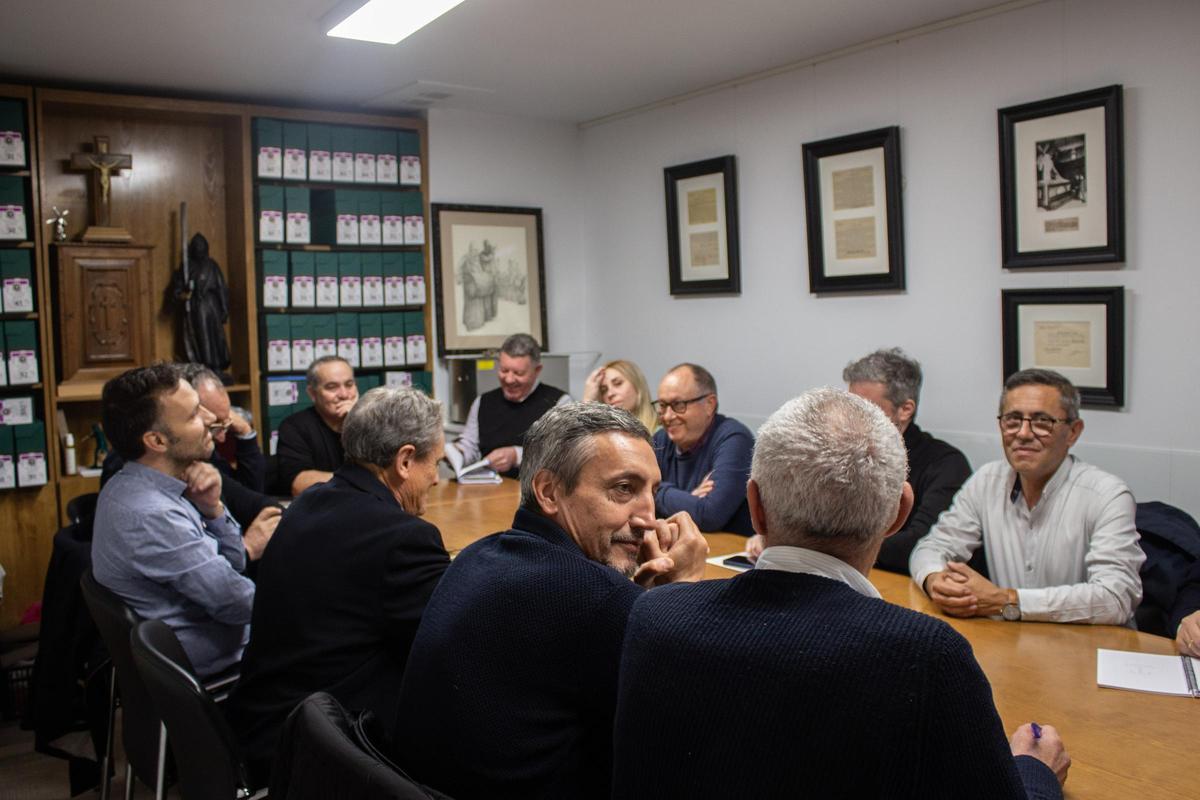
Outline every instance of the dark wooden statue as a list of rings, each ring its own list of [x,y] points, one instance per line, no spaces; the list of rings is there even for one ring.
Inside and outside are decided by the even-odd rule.
[[[182,312],[184,355],[189,362],[202,363],[219,373],[226,370],[231,362],[224,326],[228,318],[229,294],[227,285],[219,265],[209,255],[207,239],[197,232],[187,246],[186,265],[175,271],[171,288],[172,295]]]

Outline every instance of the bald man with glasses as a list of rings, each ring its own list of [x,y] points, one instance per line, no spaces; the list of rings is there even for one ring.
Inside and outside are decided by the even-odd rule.
[[[910,557],[910,572],[915,583],[948,615],[959,617],[992,616],[1008,620],[1130,625],[1143,592],[1138,570],[1146,557],[1138,544],[1134,498],[1123,481],[1075,458],[1069,452],[1083,432],[1078,390],[1060,373],[1032,368],[1012,374],[1005,383],[998,419],[1006,460],[989,463],[973,474]],[[967,559],[983,545],[993,581],[966,566]]]
[[[656,511],[663,518],[685,510],[703,532],[725,531],[748,536],[754,535],[745,495],[754,444],[754,436],[746,426],[734,419],[719,414],[716,382],[710,372],[699,365],[684,363],[670,369],[658,386],[658,398],[653,405],[663,425],[652,441],[663,481],[656,493]]]

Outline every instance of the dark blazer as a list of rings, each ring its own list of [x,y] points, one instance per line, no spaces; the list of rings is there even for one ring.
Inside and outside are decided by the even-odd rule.
[[[311,488],[288,507],[260,562],[249,644],[244,653],[240,681],[231,700],[230,715],[253,771],[262,776],[261,768],[273,758],[280,727],[293,707],[311,693],[324,690],[350,709],[370,709],[386,721],[394,719],[399,688],[411,644],[427,601],[450,562],[437,528],[405,512],[390,491],[364,467],[347,463],[326,483]]]
[[[614,734],[613,797],[623,800],[711,797],[780,798],[1027,798],[1061,798],[1061,790],[1050,768],[1028,756],[1013,758],[987,681],[964,638],[938,619],[859,594],[844,583],[813,575],[758,568],[731,579],[664,586],[643,594],[636,602],[627,625]]]

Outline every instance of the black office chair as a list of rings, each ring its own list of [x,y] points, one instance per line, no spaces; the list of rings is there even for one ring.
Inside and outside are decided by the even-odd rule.
[[[1136,512],[1136,526],[1140,536],[1139,544],[1147,556],[1140,570],[1144,597],[1135,612],[1135,620],[1138,630],[1157,635],[1173,638],[1174,632],[1168,625],[1176,597],[1194,562],[1200,559],[1200,525],[1187,513],[1173,506],[1157,501],[1137,503]]]
[[[373,739],[369,714],[365,712],[353,717],[329,694],[320,692],[311,695],[299,704],[289,715],[281,731],[280,742],[271,779],[269,797],[273,800],[449,800],[448,796],[416,782],[385,757]]]
[[[147,620],[138,624],[132,633],[131,642],[133,658],[158,711],[166,725],[183,800],[211,800],[215,798],[250,798],[253,793],[235,736],[214,698],[196,676],[190,660],[172,629],[160,620]]]
[[[90,525],[94,517],[99,496],[97,492],[91,492],[72,498],[65,508],[69,523]]]
[[[122,739],[127,761],[125,775],[126,785],[125,798],[132,798],[135,778],[154,788],[156,800],[163,800],[167,781],[167,735],[166,730],[134,662],[130,644],[130,633],[140,620],[121,598],[98,583],[89,567],[81,580],[82,593],[115,667],[115,683],[110,689],[109,733],[107,751],[102,761],[102,795],[107,798],[109,765],[112,761],[112,735],[117,693],[122,710]]]

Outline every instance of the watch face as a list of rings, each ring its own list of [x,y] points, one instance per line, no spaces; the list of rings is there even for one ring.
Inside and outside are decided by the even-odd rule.
[[[1021,617],[1019,606],[1012,604],[1006,604],[1002,609],[1002,616],[1005,621],[1018,621]]]

